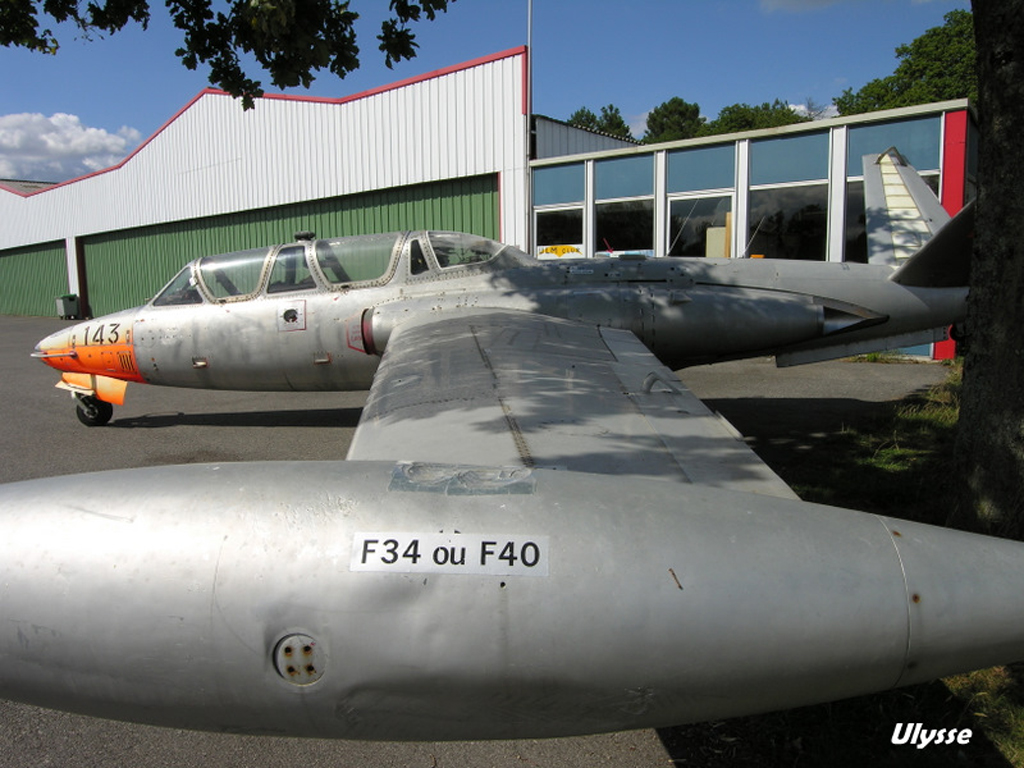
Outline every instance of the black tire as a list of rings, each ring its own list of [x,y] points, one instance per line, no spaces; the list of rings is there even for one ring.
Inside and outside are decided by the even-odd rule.
[[[108,402],[100,400],[92,396],[85,396],[80,397],[76,409],[76,414],[80,422],[89,427],[106,425],[111,420],[113,412],[113,405]]]

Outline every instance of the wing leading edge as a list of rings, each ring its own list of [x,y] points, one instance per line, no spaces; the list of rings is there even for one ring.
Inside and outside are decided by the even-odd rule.
[[[537,315],[507,311],[480,311],[448,315],[436,321],[399,326],[390,338],[347,458],[364,460],[401,460],[473,465],[543,467],[602,474],[665,479],[747,491],[786,498],[796,498],[791,489],[754,454],[728,422],[712,412],[630,332]]]

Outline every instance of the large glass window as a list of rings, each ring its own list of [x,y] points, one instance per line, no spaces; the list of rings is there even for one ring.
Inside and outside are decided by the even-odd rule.
[[[535,168],[532,174],[533,184],[534,205],[540,206],[578,202],[582,202],[585,198],[585,168],[583,162],[568,165],[550,166]]]
[[[750,182],[752,186],[828,179],[828,167],[829,138],[826,132],[780,138],[752,141],[750,147]]]
[[[653,154],[644,154],[635,156],[600,160],[595,163],[595,186],[597,199],[612,199],[653,195]]]
[[[828,185],[822,184],[755,190],[750,193],[749,239],[746,254],[752,257],[777,258],[811,260],[822,260],[826,258],[827,234]]]
[[[583,208],[564,209],[538,211],[536,215],[536,234],[537,256],[543,258],[548,257],[583,256]]]
[[[865,200],[864,183],[860,181],[852,181],[847,184],[845,219],[845,244],[844,261],[862,263],[867,263],[868,257]]]
[[[632,251],[653,255],[653,227],[654,215],[653,200],[648,199],[599,204],[595,206],[595,215],[596,249],[598,253]]]
[[[859,176],[863,174],[862,157],[866,155],[877,155],[894,146],[918,171],[938,170],[941,150],[941,121],[939,117],[930,116],[890,123],[850,127],[848,142],[848,172],[850,176]]]
[[[669,207],[668,256],[728,257],[730,249],[730,232],[732,217],[732,196],[718,196],[713,197],[671,200]]]
[[[848,181],[847,186],[845,217],[845,240],[844,261],[851,262],[868,263],[870,258],[867,233],[866,212],[866,198],[864,182],[860,179]],[[937,196],[938,174],[931,174],[923,179]]]
[[[734,184],[735,170],[735,145],[731,143],[726,145],[668,152],[666,175],[667,192],[689,192],[708,189],[732,188]]]

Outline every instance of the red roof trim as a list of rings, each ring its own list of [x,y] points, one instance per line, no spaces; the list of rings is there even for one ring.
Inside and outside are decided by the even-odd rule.
[[[344,104],[405,87],[511,57],[526,54],[526,45],[489,55],[406,79],[397,82],[344,97],[330,98],[283,94],[265,94],[262,99],[321,103],[326,104]],[[205,88],[180,109],[154,133],[117,164],[88,174],[58,183],[44,189],[28,193],[20,192],[0,183],[0,190],[26,198],[32,196],[42,194],[58,188],[119,169],[149,144],[201,98],[206,95],[228,96],[227,91],[211,88]]]
[[[337,98],[316,97],[286,94],[265,94],[262,98],[269,99],[312,102],[330,104],[342,104],[366,98],[426,81],[519,55],[526,54],[526,45],[482,57],[466,62],[437,70],[348,96]],[[213,91],[219,93],[224,91]]]

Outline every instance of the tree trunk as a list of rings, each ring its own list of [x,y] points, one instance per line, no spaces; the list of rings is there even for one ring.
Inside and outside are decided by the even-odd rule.
[[[959,510],[960,523],[1000,535],[1024,539],[1024,132],[1024,0],[976,0],[973,4],[979,86],[980,151],[978,177],[979,193],[967,323],[968,339],[957,447],[957,464],[964,489]]]

